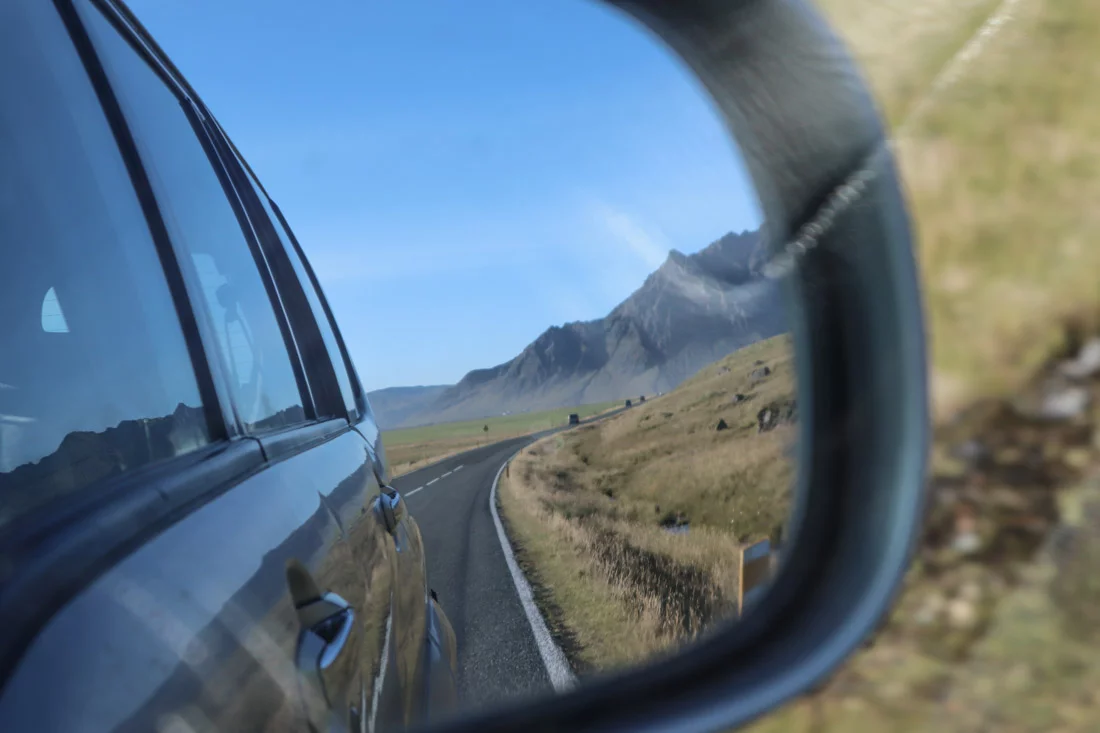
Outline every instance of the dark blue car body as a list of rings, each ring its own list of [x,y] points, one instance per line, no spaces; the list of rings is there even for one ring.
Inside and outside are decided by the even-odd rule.
[[[388,480],[379,430],[324,294],[287,222],[204,104],[126,7],[112,0],[5,0],[0,11],[0,311],[0,658],[0,731],[380,731],[425,722],[454,703],[454,634],[427,584],[420,532]]]

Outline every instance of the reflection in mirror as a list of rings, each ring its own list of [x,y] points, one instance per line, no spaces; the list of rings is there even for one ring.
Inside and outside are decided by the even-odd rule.
[[[311,51],[293,56],[263,48],[278,84],[269,88],[234,63],[214,64],[182,39],[173,40],[175,11],[159,5],[142,8],[143,19],[191,78],[287,218],[325,293],[380,427],[391,478],[411,521],[393,529],[395,602],[414,609],[423,597],[415,559],[422,546],[429,588],[446,615],[439,638],[455,640],[457,696],[464,710],[569,688],[594,676],[651,662],[741,614],[765,586],[782,551],[793,495],[798,408],[787,308],[778,281],[763,272],[767,256],[760,208],[739,153],[704,90],[680,61],[634,21],[595,2],[463,3],[409,2],[347,7],[331,17],[298,18],[294,44]],[[385,684],[415,683],[416,640],[400,636],[414,624],[394,625],[392,640],[376,618],[370,658],[393,646],[397,667]],[[373,579],[367,595],[389,593]],[[416,700],[399,704],[414,719]]]
[[[742,161],[710,100],[686,68],[635,22],[591,2],[523,6],[481,3],[450,11],[435,3],[430,43],[411,46],[413,7],[387,13],[385,41],[371,53],[378,68],[394,69],[367,92],[395,103],[374,106],[363,139],[389,139],[392,148],[372,151],[354,248],[311,253],[369,392],[394,478],[423,537],[429,581],[456,630],[460,700],[468,709],[516,696],[565,689],[589,676],[645,663],[734,618],[760,594],[775,567],[792,498],[798,413],[792,347],[780,283],[764,275],[766,256],[760,209]],[[315,164],[335,167],[334,152],[319,145]],[[368,329],[355,330],[363,312],[375,314]]]

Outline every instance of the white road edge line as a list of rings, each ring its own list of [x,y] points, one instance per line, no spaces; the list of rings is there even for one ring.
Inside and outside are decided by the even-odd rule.
[[[406,493],[405,496],[407,497],[411,496],[420,491],[424,488],[424,486],[420,486],[420,487]]]
[[[515,587],[531,629],[545,668],[555,691],[561,693],[570,690],[576,683],[576,679],[563,653],[554,641],[543,618],[536,605],[531,587],[517,563],[509,540],[506,535],[498,512],[496,498],[499,479],[507,464],[521,451],[517,451],[501,465],[493,481],[490,494],[490,509],[499,540]]]
[[[454,471],[449,471],[445,473],[439,478],[443,478],[448,476],[452,474],[453,472]]]
[[[456,472],[460,470],[465,466],[463,465],[465,464],[457,466],[454,470],[453,468],[454,472]]]
[[[391,592],[391,611],[387,617],[381,665],[377,676],[374,682],[370,714],[367,728],[370,733],[374,733],[376,725],[376,720],[380,698],[385,678],[385,673],[388,666],[390,641],[392,628],[393,608],[392,604],[393,596]]]

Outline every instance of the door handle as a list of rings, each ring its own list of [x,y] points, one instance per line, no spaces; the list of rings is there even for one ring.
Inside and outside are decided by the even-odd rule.
[[[334,594],[327,594],[324,603],[344,603],[345,607],[333,615],[323,619],[313,626],[305,631],[318,638],[322,644],[320,653],[317,659],[317,667],[322,670],[329,668],[345,648],[353,626],[355,617],[354,610]]]
[[[383,486],[378,501],[382,521],[387,531],[396,536],[398,526],[405,519],[407,511],[405,503],[399,492],[388,486]]]
[[[320,598],[304,607],[297,609],[302,636],[301,645],[307,653],[305,658],[314,660],[318,670],[328,669],[338,657],[345,647],[354,623],[355,616],[354,611],[348,603],[335,593],[326,593]]]
[[[294,604],[300,630],[296,654],[296,662],[299,670],[330,707],[338,703],[326,688],[324,671],[331,667],[338,659],[347,646],[355,621],[355,613],[350,604],[337,594],[330,592],[322,594],[306,569],[296,561],[290,561],[287,568],[288,584]]]
[[[346,646],[355,622],[354,611],[347,602],[334,593],[328,593],[311,604],[298,610],[301,630],[298,648],[298,663],[301,671],[310,676],[315,676],[322,689],[324,689],[323,677],[319,674],[333,665]]]
[[[297,649],[296,661],[303,684],[313,690],[312,696],[324,704],[325,716],[329,721],[326,730],[331,731],[344,730],[344,716],[357,713],[353,706],[359,702],[344,699],[339,688],[333,689],[327,684],[328,672],[348,646],[355,620],[354,610],[340,597],[332,593],[328,593],[308,607],[299,610],[300,614],[319,617],[312,625],[301,627]],[[337,673],[336,680],[342,676]]]

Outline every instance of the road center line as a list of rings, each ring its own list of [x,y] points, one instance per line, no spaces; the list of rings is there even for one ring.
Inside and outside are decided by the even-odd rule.
[[[453,472],[454,471],[449,471],[445,473],[439,478],[443,478],[448,476],[452,474]]]
[[[439,477],[436,478],[431,480],[426,483],[425,486],[429,486],[433,484],[439,480]]]
[[[460,470],[465,466],[462,465],[460,465],[453,469],[455,473],[456,472]]]
[[[532,590],[516,560],[510,542],[505,533],[497,508],[497,487],[501,475],[508,464],[520,451],[518,451],[501,465],[493,481],[489,498],[491,513],[504,556],[545,668],[555,691],[560,693],[568,690],[575,685],[576,679],[561,649],[556,645],[534,600]]]
[[[420,491],[425,487],[421,486],[411,491],[407,492],[406,497],[411,496],[416,493]]]

